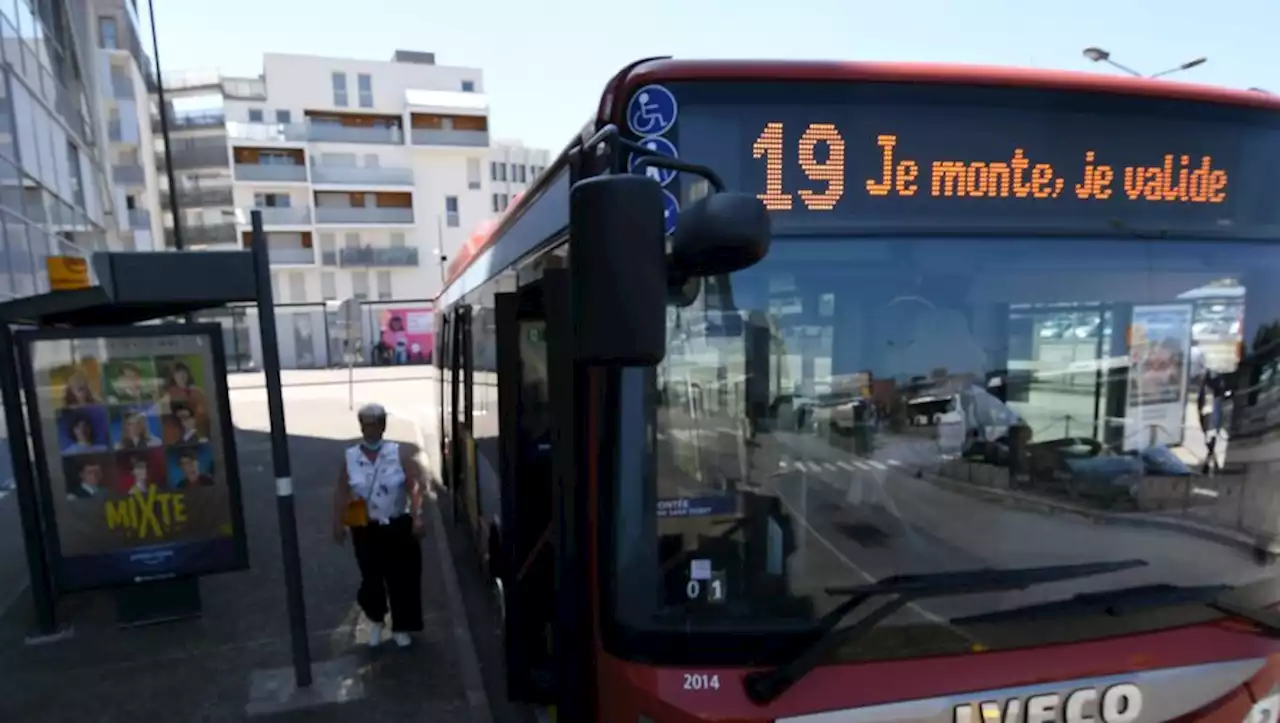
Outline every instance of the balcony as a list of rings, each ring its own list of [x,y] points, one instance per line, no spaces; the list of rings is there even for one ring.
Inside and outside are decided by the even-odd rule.
[[[189,146],[175,145],[172,151],[173,163],[175,170],[187,170],[209,168],[225,168],[229,165],[230,159],[229,152],[225,145],[212,145]],[[163,152],[159,156],[158,167],[163,168],[164,164]]]
[[[345,126],[332,123],[313,123],[309,125],[308,140],[318,142],[368,143],[404,145],[404,135],[401,128],[394,127]]]
[[[308,179],[305,165],[265,164],[258,164],[236,163],[234,170],[236,180],[245,181],[290,182],[304,182]]]
[[[113,180],[117,183],[128,185],[141,185],[145,184],[145,172],[142,165],[119,165],[113,166],[112,173]]]
[[[234,204],[232,189],[228,188],[209,188],[207,189],[179,189],[177,196],[177,202],[180,208],[228,207]],[[166,211],[170,210],[170,203],[167,191],[162,191],[160,195],[162,207]]]
[[[309,126],[305,123],[248,123],[234,122],[227,124],[227,132],[231,139],[264,142],[305,142],[309,135]]]
[[[116,72],[110,72],[110,82],[114,98],[122,100],[134,100],[136,96],[134,86],[131,78]]]
[[[368,247],[361,248],[345,248],[338,250],[336,255],[339,267],[419,267],[419,252],[418,248],[400,247],[386,247],[382,248]]]
[[[234,247],[238,246],[235,224],[216,224],[214,225],[184,225],[182,229],[184,245],[187,250],[193,250],[198,247],[229,245]],[[167,229],[165,233],[166,237],[166,248],[174,248],[173,229]]]
[[[224,127],[226,122],[225,115],[220,109],[216,111],[205,111],[189,113],[169,113],[168,120],[171,130],[187,130],[217,128]],[[159,117],[154,119],[153,125],[159,128]]]
[[[290,247],[277,247],[268,243],[268,252],[269,262],[273,264],[294,265],[311,265],[315,263],[315,257],[314,250],[310,248]]]
[[[317,207],[315,216],[317,224],[412,224],[414,220],[413,209],[408,207]]]
[[[412,145],[420,146],[488,147],[489,143],[489,132],[485,130],[453,130],[413,128],[411,138]]]
[[[134,230],[150,230],[151,220],[149,211],[145,209],[135,209],[128,209],[128,218],[130,228]]]
[[[414,185],[414,175],[411,168],[371,167],[349,167],[318,164],[312,166],[312,184],[362,185],[410,186]]]
[[[237,223],[244,225],[251,225],[251,212],[255,210],[262,212],[263,226],[274,225],[309,225],[311,221],[310,207],[304,206],[300,207],[261,207],[236,209]]]

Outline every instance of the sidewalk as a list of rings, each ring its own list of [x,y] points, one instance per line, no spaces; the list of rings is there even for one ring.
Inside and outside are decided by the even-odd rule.
[[[338,547],[331,539],[331,490],[342,451],[356,431],[353,415],[339,399],[291,400],[286,406],[315,683],[309,695],[286,696],[292,683],[290,648],[265,400],[240,399],[234,405],[251,570],[202,579],[204,615],[199,619],[128,630],[117,629],[113,597],[100,591],[69,596],[60,604],[60,618],[74,626],[73,637],[41,646],[23,644],[33,613],[26,592],[0,619],[0,722],[15,723],[147,721],[181,723],[234,721],[356,723],[427,721],[434,723],[488,723],[489,713],[441,520],[432,504],[427,511],[428,534],[423,543],[425,630],[408,651],[386,645],[374,651],[364,646],[366,624],[353,603],[358,577],[350,546]],[[413,423],[392,417],[387,437],[417,445],[418,435]]]

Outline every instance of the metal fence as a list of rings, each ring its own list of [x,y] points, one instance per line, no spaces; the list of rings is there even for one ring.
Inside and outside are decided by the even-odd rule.
[[[288,369],[319,369],[345,366],[349,359],[355,366],[428,364],[431,360],[434,340],[433,301],[426,299],[365,301],[362,305],[362,333],[358,344],[348,344],[337,331],[336,309],[322,303],[280,304],[276,307],[279,353],[282,367]],[[260,369],[261,351],[257,309],[249,306],[236,306],[202,312],[197,317],[202,321],[222,324],[229,371],[254,371]]]

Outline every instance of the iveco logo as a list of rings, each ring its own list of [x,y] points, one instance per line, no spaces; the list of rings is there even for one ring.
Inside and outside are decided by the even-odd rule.
[[[1065,694],[1049,693],[1020,698],[974,702],[954,707],[954,723],[1132,723],[1138,719],[1141,713],[1143,701],[1141,690],[1134,684],[1117,684],[1104,689],[1084,688]]]

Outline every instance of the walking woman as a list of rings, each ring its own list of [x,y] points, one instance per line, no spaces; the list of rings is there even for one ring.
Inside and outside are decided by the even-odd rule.
[[[388,413],[380,404],[362,406],[357,414],[362,438],[360,443],[347,449],[334,496],[334,536],[339,545],[343,543],[349,529],[361,578],[356,600],[371,623],[369,646],[381,644],[386,615],[389,609],[392,620],[392,637],[398,646],[407,647],[411,641],[410,634],[423,630],[421,590],[421,550],[419,541],[424,533],[422,510],[424,491],[424,476],[411,451],[394,442],[384,441]]]

